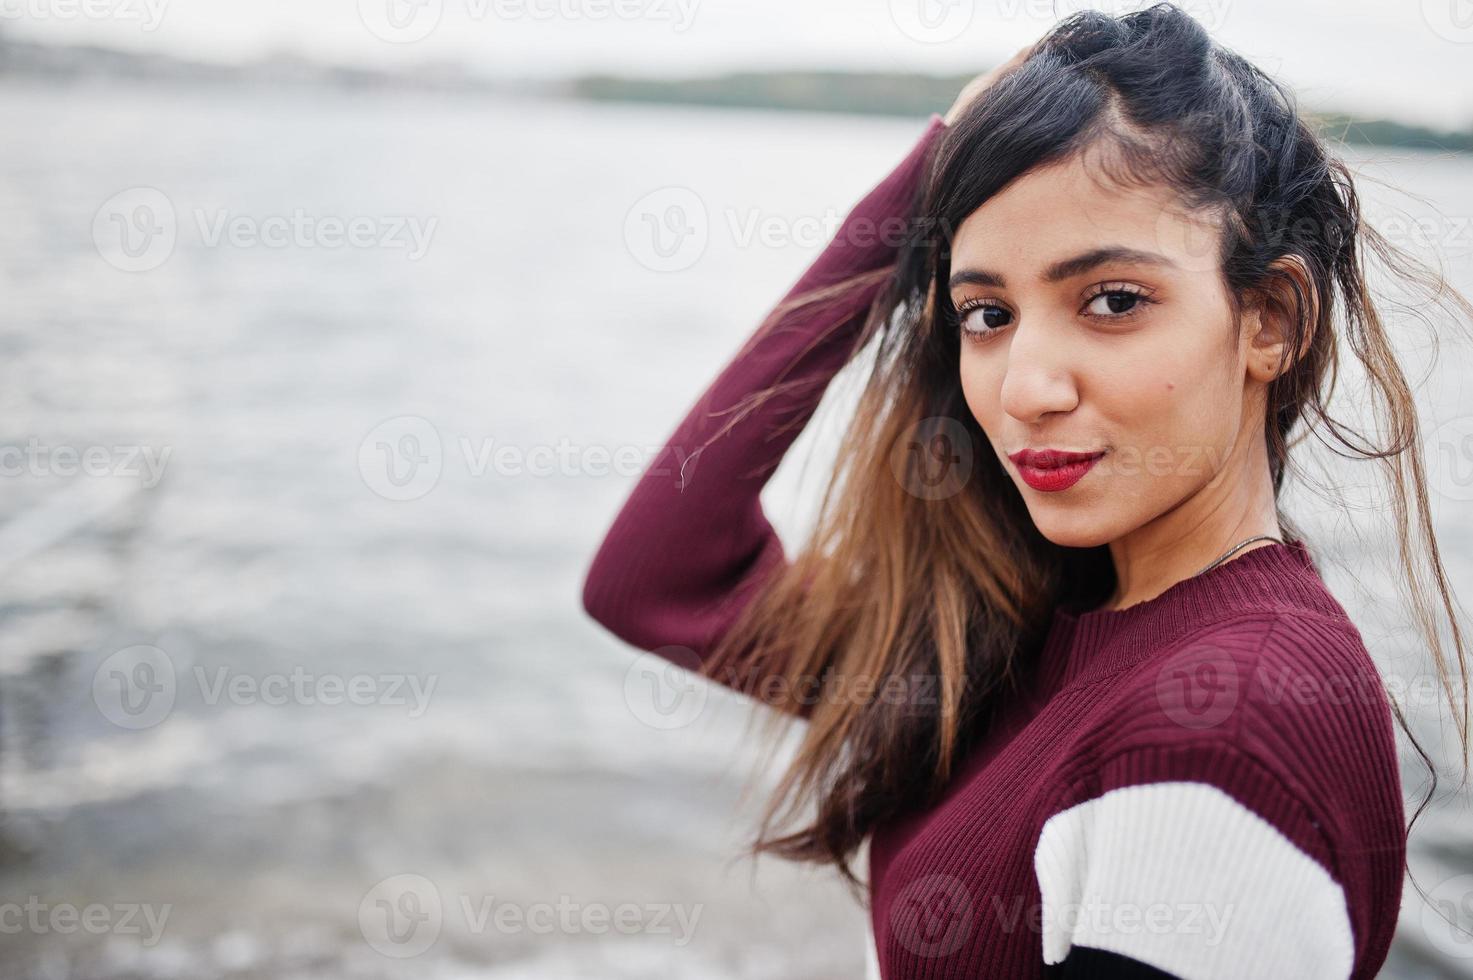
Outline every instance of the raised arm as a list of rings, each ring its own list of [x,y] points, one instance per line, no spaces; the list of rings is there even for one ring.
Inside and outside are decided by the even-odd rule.
[[[582,599],[589,615],[625,641],[648,652],[669,646],[685,647],[703,660],[766,579],[787,564],[781,542],[764,514],[758,495],[797,435],[811,416],[831,379],[853,354],[866,314],[882,283],[859,291],[842,311],[829,306],[821,318],[805,307],[759,329],[698,399],[643,474],[609,530],[586,575]],[[907,219],[930,147],[946,127],[940,114],[932,114],[923,134],[903,160],[853,208],[828,245],[788,292],[783,300],[893,263],[899,247],[896,227]],[[782,381],[782,391],[743,416],[731,411],[744,397]],[[822,330],[837,319],[844,321],[835,330]]]

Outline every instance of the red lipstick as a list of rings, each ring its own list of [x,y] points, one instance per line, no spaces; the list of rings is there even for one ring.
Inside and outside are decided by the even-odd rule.
[[[1008,455],[1009,459],[1015,464],[1024,481],[1033,489],[1046,492],[1062,491],[1074,485],[1104,455],[1104,451],[1089,453],[1051,449],[1037,450],[1024,449]]]

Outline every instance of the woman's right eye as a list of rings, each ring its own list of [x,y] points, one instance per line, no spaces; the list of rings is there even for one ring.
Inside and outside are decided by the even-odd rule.
[[[1005,308],[986,301],[975,301],[962,304],[957,310],[960,327],[963,333],[975,336],[984,336],[1011,323],[1011,313]]]

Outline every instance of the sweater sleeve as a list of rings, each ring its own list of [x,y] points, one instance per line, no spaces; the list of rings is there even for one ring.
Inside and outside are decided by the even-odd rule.
[[[832,377],[851,358],[869,309],[884,283],[856,291],[839,310],[830,305],[820,314],[805,306],[759,328],[696,401],[642,475],[610,527],[586,574],[581,598],[587,614],[629,644],[689,667],[704,659],[766,580],[788,565],[781,542],[765,515],[758,495],[819,402]],[[856,204],[821,253],[785,295],[785,300],[894,263],[932,146],[946,128],[941,116],[933,113],[923,134],[897,166]],[[782,382],[781,390],[749,412],[732,412],[745,396]]]
[[[1384,961],[1399,909],[1405,850],[1403,813],[1390,711],[1373,663],[1356,635],[1331,621],[1305,616],[1247,619],[1198,634],[1178,650],[1148,662],[1121,689],[1107,723],[1080,742],[1076,774],[1050,804],[1033,857],[1041,897],[1044,963],[1052,976],[1372,978]]]
[[[1224,742],[1168,751],[1135,750],[1112,757],[1101,772],[1102,785],[1113,787],[1058,811],[1045,822],[1034,856],[1041,897],[1045,974],[1052,977],[1217,978],[1343,979],[1352,976],[1356,950],[1345,889],[1334,873],[1337,855],[1302,802],[1267,768]]]

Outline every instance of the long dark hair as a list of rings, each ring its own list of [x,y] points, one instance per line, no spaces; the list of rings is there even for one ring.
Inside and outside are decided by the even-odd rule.
[[[1120,183],[1168,185],[1189,207],[1215,213],[1224,229],[1215,256],[1235,309],[1275,303],[1293,325],[1284,371],[1267,387],[1266,436],[1276,498],[1289,472],[1295,426],[1356,458],[1377,460],[1385,473],[1411,602],[1456,721],[1466,766],[1468,745],[1467,658],[1457,612],[1432,531],[1415,402],[1367,282],[1367,260],[1377,257],[1401,285],[1421,288],[1433,308],[1473,321],[1473,305],[1364,222],[1350,172],[1302,116],[1289,92],[1239,56],[1214,43],[1199,23],[1173,4],[1163,3],[1118,18],[1087,10],[1058,23],[1025,60],[957,118],[936,147],[914,207],[915,233],[903,248],[864,324],[875,358],[811,539],[784,573],[769,583],[704,666],[711,673],[760,662],[785,691],[803,691],[805,679],[935,680],[933,698],[818,699],[796,754],[770,801],[754,851],[835,865],[857,886],[848,862],[874,826],[937,797],[962,752],[1010,691],[1018,658],[1041,640],[1056,605],[1101,602],[1116,585],[1107,547],[1073,549],[1056,546],[1038,532],[1017,489],[991,452],[974,452],[960,493],[918,495],[905,472],[897,480],[896,450],[932,419],[956,423],[978,447],[988,442],[963,400],[958,374],[959,347],[948,287],[951,234],[967,216],[1019,175],[1078,153],[1098,153],[1099,172]],[[1363,370],[1384,443],[1365,437],[1328,413],[1344,346]],[[851,289],[876,286],[872,275],[793,300],[771,315],[827,309]],[[1433,774],[1424,809],[1436,786],[1436,772],[1393,697],[1395,717]],[[1312,292],[1274,263],[1288,255],[1303,263]],[[806,823],[785,835],[769,834],[778,816]],[[1451,657],[1436,627],[1439,614],[1451,624]],[[1414,562],[1413,535],[1424,547],[1427,575]],[[1303,537],[1282,511],[1279,524],[1292,540]]]

